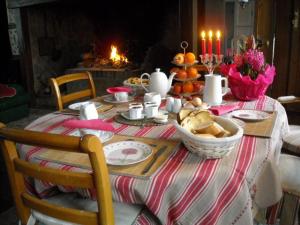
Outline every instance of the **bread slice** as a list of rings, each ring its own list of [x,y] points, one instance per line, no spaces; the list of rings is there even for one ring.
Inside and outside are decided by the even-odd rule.
[[[213,135],[214,136],[222,135],[222,134],[226,132],[224,132],[224,128],[222,126],[215,122],[210,123],[208,126],[206,126],[201,129],[197,129],[196,131],[197,133],[201,133],[204,134],[204,133]]]
[[[231,132],[225,129],[224,130],[224,131],[218,134],[217,137],[220,138],[228,137],[232,135]]]
[[[186,118],[193,110],[194,109],[181,109],[178,115],[179,117],[179,122],[181,123],[185,117]]]

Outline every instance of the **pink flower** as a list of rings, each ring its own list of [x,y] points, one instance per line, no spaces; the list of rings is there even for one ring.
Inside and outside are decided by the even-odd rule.
[[[248,51],[244,53],[244,56],[245,62],[249,64],[252,68],[254,70],[258,72],[262,70],[263,67],[265,62],[264,61],[264,56],[262,52],[258,51],[255,49],[249,49]]]

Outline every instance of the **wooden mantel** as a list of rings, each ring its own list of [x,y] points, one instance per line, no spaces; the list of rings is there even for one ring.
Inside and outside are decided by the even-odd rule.
[[[20,8],[22,7],[34,5],[46,3],[58,1],[59,0],[7,0],[7,7],[11,9],[16,8]]]

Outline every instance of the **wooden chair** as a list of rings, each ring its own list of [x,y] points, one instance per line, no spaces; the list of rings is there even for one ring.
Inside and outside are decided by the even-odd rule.
[[[281,206],[280,225],[297,224],[295,221],[299,222],[300,218],[299,197],[300,199],[300,157],[295,156],[287,154],[281,154],[279,164],[280,176],[283,190],[285,194],[284,199]]]
[[[286,150],[288,151],[286,152],[295,155],[300,156],[300,126],[298,125],[290,125],[289,127],[289,131],[290,130],[288,134],[284,136],[283,141],[283,149]],[[280,103],[284,105],[300,103],[300,97],[288,96],[282,96],[277,99]]]
[[[54,93],[57,101],[57,106],[58,110],[62,110],[64,106],[64,104],[71,102],[77,99],[85,98],[87,97],[94,98],[96,97],[96,93],[95,86],[93,81],[92,76],[89,72],[83,72],[81,73],[69,74],[54,78],[50,78],[50,81],[53,93]],[[61,94],[60,90],[60,86],[67,83],[77,81],[81,81],[83,80],[87,80],[88,82],[88,88],[83,90],[64,95]]]
[[[135,219],[141,211],[141,206],[137,205],[117,203],[113,204],[109,176],[104,154],[102,150],[102,145],[96,136],[87,135],[82,138],[55,134],[50,134],[32,131],[8,128],[0,123],[0,144],[5,161],[18,216],[22,224],[35,224],[36,220],[44,224],[55,224],[66,225],[75,224],[98,225],[123,224],[132,224]],[[20,143],[28,145],[43,147],[57,150],[82,152],[88,154],[93,172],[89,173],[65,171],[53,168],[43,167],[38,164],[25,161],[19,158],[16,148],[16,143]],[[80,198],[75,194],[61,194],[43,200],[26,192],[24,181],[24,176],[32,177],[50,183],[78,188],[92,188],[96,190],[97,201]]]

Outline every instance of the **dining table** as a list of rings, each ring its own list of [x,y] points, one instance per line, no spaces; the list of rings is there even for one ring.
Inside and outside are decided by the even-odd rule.
[[[116,104],[111,109],[99,114],[100,118],[112,124],[115,129],[115,135],[124,135],[133,137],[154,138],[158,141],[178,140],[180,144],[176,145],[166,160],[149,176],[140,177],[135,175],[111,173],[110,178],[113,200],[126,203],[143,204],[157,219],[152,219],[148,214],[141,214],[135,224],[156,224],[159,220],[160,224],[173,225],[177,224],[184,225],[198,224],[207,225],[225,225],[229,224],[252,225],[254,217],[258,209],[268,207],[278,202],[282,196],[280,181],[277,165],[281,152],[282,138],[288,131],[288,121],[285,109],[277,100],[267,96],[263,96],[253,101],[238,101],[229,95],[226,99],[226,104],[233,103],[238,105],[240,109],[252,109],[277,113],[271,137],[262,137],[244,134],[234,150],[224,157],[217,159],[206,159],[188,151],[181,141],[181,137],[172,123],[150,126],[137,126],[116,122],[115,117],[122,109],[126,109],[126,104]],[[68,135],[76,129],[62,126],[63,122],[78,116],[54,112],[43,116],[30,123],[25,129],[44,132]],[[48,166],[70,171],[89,171],[89,169],[74,165],[65,164],[35,157],[45,150],[44,148],[22,145],[18,146],[20,157],[30,161],[38,163],[43,166]],[[42,181],[27,179],[26,184],[29,191],[41,197],[45,197],[58,189],[64,192],[76,191],[84,197],[95,198],[93,190],[75,190],[71,187],[60,187]]]

